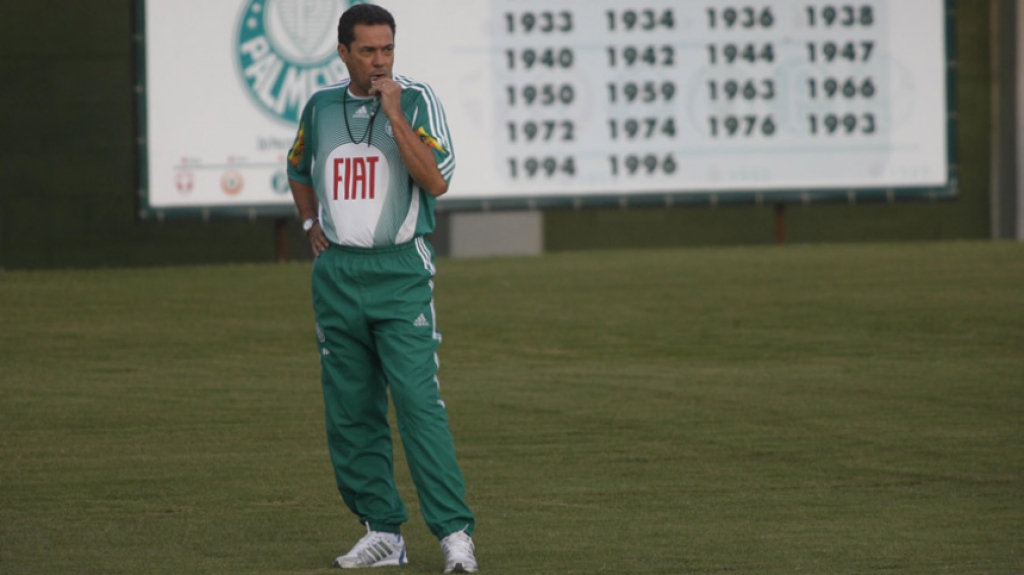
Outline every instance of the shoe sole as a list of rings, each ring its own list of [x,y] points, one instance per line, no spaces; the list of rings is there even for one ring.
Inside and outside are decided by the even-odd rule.
[[[381,561],[371,565],[358,565],[346,566],[340,565],[337,561],[332,564],[332,567],[336,568],[347,569],[372,568],[379,567],[400,566],[408,563],[408,561],[405,550],[403,549],[401,556],[397,559]]]
[[[386,567],[399,566],[407,564],[407,562],[401,563],[397,561],[387,561],[383,562],[379,562],[372,565],[359,565],[345,566],[341,565],[336,562],[332,566],[336,568],[347,569],[373,568],[380,567]]]

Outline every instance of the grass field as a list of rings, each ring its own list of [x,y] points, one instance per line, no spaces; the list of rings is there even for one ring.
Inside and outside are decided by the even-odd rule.
[[[436,295],[441,332],[442,391],[478,522],[477,552],[484,573],[759,573],[1024,573],[1024,246],[1004,243],[927,244],[572,253],[537,258],[439,262]],[[0,574],[130,574],[321,573],[363,533],[336,494],[326,452],[307,264],[56,272],[0,272]],[[408,573],[440,573],[441,553],[421,520],[401,453],[399,483],[410,509]]]

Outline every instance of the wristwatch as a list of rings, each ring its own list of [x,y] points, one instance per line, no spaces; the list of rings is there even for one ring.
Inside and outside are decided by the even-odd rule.
[[[315,223],[320,219],[318,218],[309,218],[304,221],[302,225],[304,232],[308,233],[312,228]]]

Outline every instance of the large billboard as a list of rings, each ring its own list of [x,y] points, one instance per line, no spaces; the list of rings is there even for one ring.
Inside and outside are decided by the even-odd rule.
[[[630,203],[668,203],[874,197],[940,197],[955,194],[950,28],[952,0],[411,0],[379,0],[398,20],[395,71],[431,84],[445,105],[459,167],[441,209],[465,209]],[[185,213],[292,213],[284,164],[303,104],[313,91],[347,76],[335,51],[337,17],[351,3],[343,0],[139,0],[142,215]]]

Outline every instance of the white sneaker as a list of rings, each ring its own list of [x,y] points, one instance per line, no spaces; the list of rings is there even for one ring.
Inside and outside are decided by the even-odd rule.
[[[457,531],[442,539],[441,545],[445,558],[445,566],[444,573],[474,573],[478,571],[478,565],[474,553],[475,547],[472,538],[463,531]]]
[[[354,568],[396,566],[408,563],[403,536],[390,533],[372,531],[367,523],[367,534],[359,540],[347,554],[337,557],[333,564],[334,567],[345,568]]]

